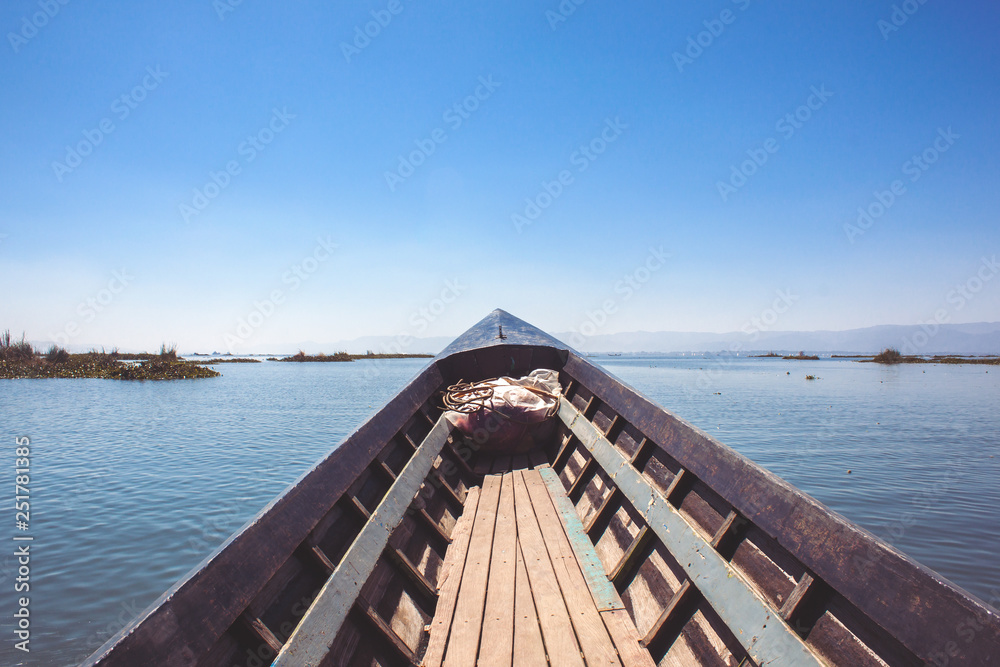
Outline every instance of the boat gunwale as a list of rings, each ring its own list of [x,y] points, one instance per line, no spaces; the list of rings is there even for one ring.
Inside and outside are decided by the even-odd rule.
[[[201,656],[233,625],[257,595],[331,508],[332,504],[300,502],[306,493],[323,498],[340,498],[386,445],[440,387],[443,381],[437,363],[431,362],[381,408],[301,475],[207,556],[83,662],[84,666],[105,664],[106,660],[154,661],[168,655],[182,655],[186,651]],[[285,521],[286,516],[302,514],[301,506],[313,511],[294,522]],[[158,623],[172,629],[167,634],[161,632]],[[219,595],[226,592],[226,601],[218,605]],[[204,603],[209,592],[213,603],[210,607]],[[182,616],[175,612],[182,608],[190,615]],[[246,558],[247,550],[252,549],[253,559]]]
[[[931,661],[959,639],[963,621],[976,620],[981,627],[980,645],[986,653],[971,652],[963,658],[983,661],[997,655],[988,649],[1000,650],[1000,613],[981,599],[907,555],[793,485],[659,405],[606,370],[572,351],[563,371],[617,413],[745,517],[896,640],[924,660]],[[868,562],[868,576],[860,576],[852,566],[856,562]],[[941,628],[946,621],[953,635],[942,637]],[[820,535],[822,540],[803,538]],[[848,553],[838,560],[837,554]]]

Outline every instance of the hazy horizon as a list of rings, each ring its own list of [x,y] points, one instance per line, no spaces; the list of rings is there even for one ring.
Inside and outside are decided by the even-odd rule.
[[[594,336],[641,330],[697,332],[846,330],[890,324],[994,322],[1000,312],[998,193],[1000,142],[994,113],[1000,94],[1000,6],[884,2],[853,6],[723,0],[703,6],[515,3],[465,10],[393,0],[343,7],[307,2],[292,6],[194,0],[115,11],[89,4],[14,0],[2,6],[5,151],[0,163],[1,328],[40,342],[150,350],[171,341],[184,350],[244,351],[308,340],[336,342],[369,335],[456,336],[498,306],[544,330]]]

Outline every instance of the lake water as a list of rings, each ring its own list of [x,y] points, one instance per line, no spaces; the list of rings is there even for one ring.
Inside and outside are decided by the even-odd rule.
[[[31,522],[27,533],[15,532],[13,512],[8,510],[6,545],[0,553],[0,665],[75,665],[97,648],[359,425],[418,373],[427,359],[341,364],[219,364],[223,377],[208,380],[134,383],[97,380],[0,380],[1,468],[13,477],[15,436],[31,437]],[[879,366],[842,360],[798,361],[747,359],[602,357],[593,359],[652,399],[985,600],[1000,600],[1000,368],[979,366]],[[13,650],[14,534],[31,535],[31,654]]]

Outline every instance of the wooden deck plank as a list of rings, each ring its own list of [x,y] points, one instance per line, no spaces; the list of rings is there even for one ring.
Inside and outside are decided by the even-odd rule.
[[[429,667],[441,667],[463,575],[481,488],[473,487],[469,492],[463,513],[456,524],[452,536],[452,543],[447,551],[444,565],[439,580],[439,597],[431,627],[429,641],[422,665]]]
[[[542,468],[538,472],[548,488],[553,504],[560,515],[563,525],[592,595],[599,611],[614,609],[625,609],[621,599],[609,580],[606,572],[593,544],[587,536],[574,506],[567,496],[560,480],[551,468]]]
[[[571,611],[571,619],[579,642],[589,667],[606,666],[620,666],[616,650],[597,608],[588,586],[549,494],[548,488],[537,471],[526,471],[523,476],[556,576],[567,606]]]
[[[538,618],[533,599],[523,555],[518,544],[516,556],[514,654],[517,658],[518,667],[547,667],[547,659]]]
[[[513,664],[513,647],[517,536],[514,508],[513,474],[507,473],[502,476],[499,504],[495,526],[486,602],[478,664],[484,666],[509,666]]]
[[[599,612],[603,621],[613,641],[623,665],[627,667],[656,667],[656,664],[649,652],[640,645],[640,639],[634,623],[627,610],[623,609],[613,609]]]
[[[495,525],[501,488],[501,478],[491,475],[485,478],[475,518],[472,536],[461,581],[458,600],[448,642],[444,663],[445,667],[467,667],[475,664],[479,646],[487,589]]]
[[[519,539],[531,590],[550,663],[554,667],[582,667],[584,663],[574,633],[573,627],[540,529],[538,525],[524,479],[524,471],[514,472],[515,505]]]

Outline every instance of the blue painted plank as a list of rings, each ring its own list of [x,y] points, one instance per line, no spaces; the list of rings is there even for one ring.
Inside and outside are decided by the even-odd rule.
[[[590,539],[586,534],[575,508],[567,496],[561,481],[552,469],[548,466],[537,469],[549,491],[555,507],[561,518],[570,542],[599,611],[605,611],[625,608],[610,581]]]

